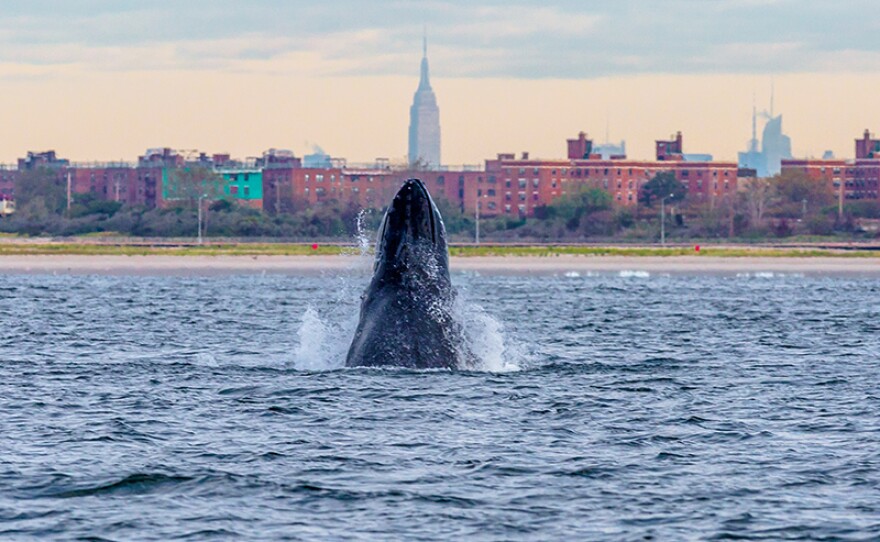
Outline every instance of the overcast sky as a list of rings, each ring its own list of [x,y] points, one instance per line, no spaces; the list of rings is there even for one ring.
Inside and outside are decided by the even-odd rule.
[[[717,76],[735,76],[737,104],[749,110],[753,92],[765,103],[771,77],[779,81],[781,105],[798,97],[785,95],[787,78],[809,73],[821,85],[839,76],[872,77],[880,74],[880,21],[877,0],[687,0],[631,1],[547,0],[536,2],[465,0],[415,2],[384,0],[332,0],[323,2],[278,0],[4,0],[0,14],[0,91],[5,94],[8,113],[34,107],[28,119],[40,123],[36,100],[59,101],[90,79],[102,82],[119,122],[143,122],[125,111],[144,102],[135,90],[149,84],[131,77],[151,72],[168,85],[200,73],[204,92],[223,94],[215,85],[243,85],[258,95],[270,86],[329,86],[342,79],[358,85],[417,77],[422,33],[426,28],[435,87],[455,81],[472,83],[470,103],[439,94],[441,121],[464,110],[478,110],[499,82],[513,94],[532,88],[523,98],[538,102],[543,93],[572,82],[619,81],[621,85],[669,82],[683,86]],[[397,146],[404,139],[405,125],[409,97],[398,96],[396,87],[385,102],[368,105],[402,126],[390,126],[385,144]],[[64,144],[63,136],[41,138],[29,133],[23,141],[0,135],[0,160],[20,153],[26,144]],[[298,124],[295,136],[276,130],[267,133],[304,140],[328,139],[322,131]],[[601,132],[608,117],[622,117],[626,105],[611,98],[596,106],[602,109]],[[309,107],[341,109],[351,106],[343,95],[336,101],[310,99]],[[328,150],[338,155],[368,153],[375,149],[353,146]],[[102,112],[102,104],[78,101],[76,105],[94,115]],[[666,119],[652,128],[660,138],[674,128]],[[874,126],[879,122],[872,106],[862,124]],[[178,97],[190,107],[196,98],[183,89]],[[484,149],[474,149],[474,155],[449,156],[445,159],[469,161]],[[700,150],[731,155],[733,139],[721,149]],[[812,140],[804,151],[821,152],[822,142]],[[94,156],[105,156],[100,138],[95,141]],[[745,119],[746,133],[732,134],[739,146],[751,124]],[[406,152],[396,147],[380,154],[395,156]],[[463,136],[444,129],[444,140]],[[145,137],[164,137],[161,131],[148,132]],[[641,134],[615,133],[630,140]],[[595,132],[598,118],[587,119]],[[541,87],[521,86],[531,82],[544,83]],[[162,107],[175,107],[171,98]]]
[[[167,0],[4,0],[0,21],[0,62],[36,66],[76,65],[89,70],[171,69],[296,71],[301,68],[315,75],[407,75],[411,70],[408,61],[426,26],[435,68],[446,77],[585,78],[621,74],[660,73],[782,73],[812,71],[856,71],[880,69],[880,22],[876,0],[695,0],[629,1],[549,0],[533,2],[471,0],[414,2],[385,0],[290,1],[286,0]],[[304,55],[311,60],[307,66],[291,66],[286,60]]]

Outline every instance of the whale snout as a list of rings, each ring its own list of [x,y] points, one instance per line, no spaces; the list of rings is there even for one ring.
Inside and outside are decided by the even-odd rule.
[[[385,235],[397,235],[405,238],[410,242],[416,242],[429,240],[436,245],[439,241],[441,219],[433,201],[422,181],[418,179],[409,179],[401,187],[394,198],[388,211],[387,223],[384,231]]]

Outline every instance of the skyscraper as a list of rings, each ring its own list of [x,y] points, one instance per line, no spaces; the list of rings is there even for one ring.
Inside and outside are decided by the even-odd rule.
[[[423,58],[421,62],[421,73],[419,85],[414,97],[413,103],[410,109],[409,146],[408,158],[410,165],[418,165],[432,169],[438,168],[441,164],[440,145],[441,139],[439,119],[439,109],[437,105],[436,97],[430,85],[427,55],[427,43],[426,38],[423,42]]]
[[[752,138],[749,142],[747,151],[738,153],[739,157],[739,167],[744,168],[754,169],[759,177],[767,177],[777,174],[781,171],[781,160],[792,158],[791,151],[791,139],[782,132],[782,115],[774,116],[773,111],[773,94],[771,90],[770,111],[761,113],[767,120],[762,133],[761,150],[758,149],[759,142],[757,138],[757,111],[753,105],[752,126]]]

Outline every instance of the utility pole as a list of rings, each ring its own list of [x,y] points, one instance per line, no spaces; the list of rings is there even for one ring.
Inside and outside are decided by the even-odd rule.
[[[675,194],[671,194],[661,198],[661,245],[665,246],[665,198],[672,198]]]
[[[67,212],[67,218],[70,219],[71,203],[71,194],[72,190],[71,185],[71,173],[68,169],[67,174],[67,206],[66,204]]]
[[[480,244],[480,204],[479,193],[475,200],[475,244],[478,245]]]
[[[661,245],[665,246],[665,202],[666,196],[661,198]]]
[[[202,245],[202,200],[204,197],[203,195],[198,197],[198,209],[197,213],[198,219],[198,230],[197,241],[198,245]]]

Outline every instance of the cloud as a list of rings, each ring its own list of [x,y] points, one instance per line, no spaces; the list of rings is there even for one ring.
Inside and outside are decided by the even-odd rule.
[[[876,70],[880,44],[875,38],[877,23],[871,17],[855,17],[852,13],[873,9],[871,0],[852,0],[845,10],[821,0],[670,0],[652,3],[624,0],[599,4],[577,0],[549,0],[541,4],[514,0],[450,0],[429,2],[332,0],[318,4],[303,1],[255,0],[245,4],[231,0],[191,0],[183,4],[166,0],[83,0],[75,3],[58,0],[8,0],[0,17],[0,65],[13,66],[22,73],[36,66],[58,74],[72,67],[85,71],[138,71],[146,69],[244,71],[318,76],[337,75],[413,75],[417,70],[422,30],[427,26],[433,74],[445,77],[586,78],[638,73],[773,73],[840,70],[841,64],[852,70]]]

